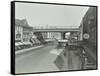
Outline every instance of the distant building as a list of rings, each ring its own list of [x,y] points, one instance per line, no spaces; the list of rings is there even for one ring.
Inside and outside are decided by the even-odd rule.
[[[50,38],[61,39],[61,33],[59,32],[48,32],[47,34],[47,38]]]
[[[48,38],[47,33],[48,32],[44,32],[42,33],[43,39],[47,39]]]

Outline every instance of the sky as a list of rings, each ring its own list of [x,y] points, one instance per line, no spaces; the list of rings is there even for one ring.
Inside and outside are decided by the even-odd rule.
[[[51,26],[80,26],[80,23],[82,19],[87,11],[89,7],[79,6],[63,5],[58,5],[44,4],[28,3],[24,3],[16,2],[15,5],[15,18],[18,19],[26,19],[29,25],[34,27],[35,26],[48,26],[46,25]]]

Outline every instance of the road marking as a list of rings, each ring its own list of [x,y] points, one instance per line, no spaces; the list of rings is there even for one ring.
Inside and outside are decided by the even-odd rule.
[[[64,50],[60,49],[58,50],[56,49],[52,49],[54,50],[50,51],[50,53],[56,55],[60,55],[60,53]]]

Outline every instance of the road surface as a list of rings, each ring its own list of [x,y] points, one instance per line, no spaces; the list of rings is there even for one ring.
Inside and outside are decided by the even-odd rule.
[[[57,71],[72,70],[80,70],[80,61],[78,56],[76,56],[76,52],[78,51],[69,51],[69,50],[65,48],[66,54],[63,59],[64,61],[62,68],[60,69],[56,66],[55,61],[57,58],[59,54],[60,56],[60,51],[62,51],[65,49],[61,47],[62,48],[57,49],[57,45],[47,45],[43,47],[37,49],[31,50],[28,52],[23,53],[15,55],[15,70],[16,74],[19,73],[29,73],[40,72],[44,72]]]
[[[39,72],[54,71],[58,71],[60,70],[56,67],[57,66],[53,64],[53,61],[51,64],[50,59],[53,60],[55,57],[55,55],[51,53],[50,52],[55,49],[56,51],[55,47],[56,49],[56,45],[48,45],[50,46],[45,46],[41,48],[34,50],[28,51],[30,52],[22,53],[20,54],[15,56],[15,69],[16,73],[26,73]]]

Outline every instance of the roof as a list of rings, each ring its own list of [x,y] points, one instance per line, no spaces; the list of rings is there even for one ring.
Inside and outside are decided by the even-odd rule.
[[[31,25],[30,27],[26,19],[21,19],[23,20],[17,19],[15,19],[15,26],[19,26],[32,29]]]

